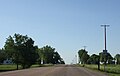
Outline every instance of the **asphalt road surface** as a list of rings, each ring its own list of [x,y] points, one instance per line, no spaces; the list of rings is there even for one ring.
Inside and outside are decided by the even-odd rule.
[[[70,65],[55,65],[57,66],[48,67],[44,67],[34,68],[21,70],[13,71],[6,72],[2,72],[1,71],[0,76],[108,76],[104,74],[103,73],[91,70],[81,67],[77,67]]]

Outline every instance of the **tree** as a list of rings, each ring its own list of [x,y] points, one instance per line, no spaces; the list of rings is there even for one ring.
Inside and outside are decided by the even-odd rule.
[[[18,34],[14,34],[14,36],[13,37],[9,36],[6,41],[5,46],[4,46],[7,53],[8,53],[8,57],[13,59],[14,63],[16,63],[18,65],[18,64],[22,65],[23,68],[28,68],[33,64],[35,63],[38,57],[37,51],[35,50],[37,50],[37,46],[34,46],[34,42],[31,37],[30,39],[27,35],[25,36]],[[18,68],[18,66],[16,67]]]
[[[8,59],[12,59],[13,62],[17,64],[17,70],[18,68],[18,55],[19,55],[15,48],[15,42],[12,36],[9,36],[6,41],[4,47],[4,48],[6,55],[7,60]]]
[[[56,49],[50,46],[47,45],[43,47],[38,49],[39,59],[38,58],[38,62],[40,65],[42,61],[43,64],[64,64],[64,63],[63,59],[62,59],[57,51],[54,50]]]
[[[101,62],[108,62],[108,64],[112,64],[113,62],[112,63],[113,58],[110,53],[106,53],[106,54],[102,52],[100,54],[99,52],[100,60]],[[103,63],[105,64],[107,63]]]
[[[79,64],[81,61],[81,64],[86,64],[88,59],[89,59],[89,55],[87,54],[88,52],[86,50],[82,49],[78,51],[79,59]]]
[[[87,61],[88,64],[98,64],[99,62],[99,56],[95,54],[92,54],[88,60]]]
[[[79,59],[79,64],[81,62],[82,56],[85,51],[86,50],[82,49],[78,51]]]
[[[113,64],[114,63],[113,60],[114,59],[110,53],[108,53],[107,56],[108,64]]]
[[[62,57],[60,60],[60,64],[65,64],[64,60],[63,59]]]
[[[40,61],[42,61],[43,63],[44,64],[54,63],[54,59],[53,59],[55,48],[53,48],[50,46],[47,45],[39,49],[39,55],[40,59],[39,57]],[[40,63],[41,63],[41,62],[40,62]]]
[[[37,49],[37,50],[39,57],[37,60],[38,64],[43,64],[44,57],[43,50],[40,48]]]
[[[4,50],[2,49],[0,49],[0,63],[1,65],[6,58],[6,54]]]
[[[87,60],[89,59],[89,54],[88,56],[87,52],[84,52],[81,59],[83,64],[87,64]]]
[[[60,57],[59,53],[57,52],[58,51],[54,52],[54,57],[53,55],[54,63],[55,64],[65,64],[64,60]]]
[[[116,64],[120,64],[120,54],[116,54],[115,56],[116,62]]]
[[[5,51],[7,55],[7,58],[14,58],[15,52],[15,51],[14,47],[15,49],[14,44],[15,44],[13,38],[10,36],[9,36],[6,41],[4,47]]]
[[[44,59],[45,63],[50,64],[48,63],[53,63],[54,61],[53,57],[54,55],[55,48],[53,48],[50,46],[47,45],[42,48],[43,50],[44,55],[45,59],[44,57],[45,61]]]

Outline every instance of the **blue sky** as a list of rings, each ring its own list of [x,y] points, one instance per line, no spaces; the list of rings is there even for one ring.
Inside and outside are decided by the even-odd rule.
[[[77,54],[78,50],[83,48],[83,46],[87,46],[87,50],[90,55],[94,53],[97,54],[103,50],[104,48],[104,41],[103,28],[99,25],[104,24],[109,24],[110,26],[107,30],[107,48],[108,50],[113,56],[118,53],[120,54],[120,34],[119,36],[120,30],[120,1],[118,0],[0,0],[0,48],[3,48],[4,45],[7,37],[14,34],[14,33],[18,33],[23,35],[27,35],[32,38],[35,42],[35,45],[37,45],[41,47],[45,45],[49,45],[55,48],[60,54],[66,62],[67,63],[71,63],[74,58],[75,60],[75,55]]]

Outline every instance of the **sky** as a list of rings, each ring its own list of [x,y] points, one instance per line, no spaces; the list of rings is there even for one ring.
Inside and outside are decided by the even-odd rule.
[[[75,55],[77,55],[78,50],[83,49],[83,46],[87,46],[86,49],[90,55],[95,54],[99,54],[104,48],[104,36],[103,29],[104,28],[99,25],[106,24],[110,25],[111,26],[107,28],[107,49],[109,53],[113,56],[114,56],[119,53],[120,55],[120,34],[119,36],[120,30],[120,0],[0,0],[0,48],[3,48],[5,44],[6,39],[9,35],[13,35],[12,36],[16,33],[18,33],[24,35],[28,35],[28,37],[30,37],[35,41],[35,45],[38,45],[39,47],[40,48],[46,45],[49,45],[57,49],[55,50],[58,51],[61,56],[65,61],[68,64],[75,61]]]

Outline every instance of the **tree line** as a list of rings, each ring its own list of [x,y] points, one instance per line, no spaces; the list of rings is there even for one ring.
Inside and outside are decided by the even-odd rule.
[[[14,36],[9,36],[6,40],[4,47],[1,49],[0,50],[0,64],[2,64],[5,59],[11,59],[15,65],[16,64],[17,64],[17,68],[18,70],[18,65],[21,65],[24,70],[24,68],[28,68],[32,65],[36,63],[41,64],[65,64],[64,60],[61,58],[60,54],[56,51],[54,50],[56,49],[48,45],[41,47],[43,48],[39,48],[39,47],[34,45],[34,40],[26,35],[24,36],[20,34],[14,34]]]
[[[100,62],[104,64],[104,62],[107,62],[107,64],[120,64],[120,54],[116,54],[115,57],[112,57],[110,53],[106,52],[108,53],[100,52],[99,55],[94,54],[90,55],[87,53],[89,52],[84,49],[82,49],[78,51],[79,59],[79,63],[84,64],[99,64]]]

